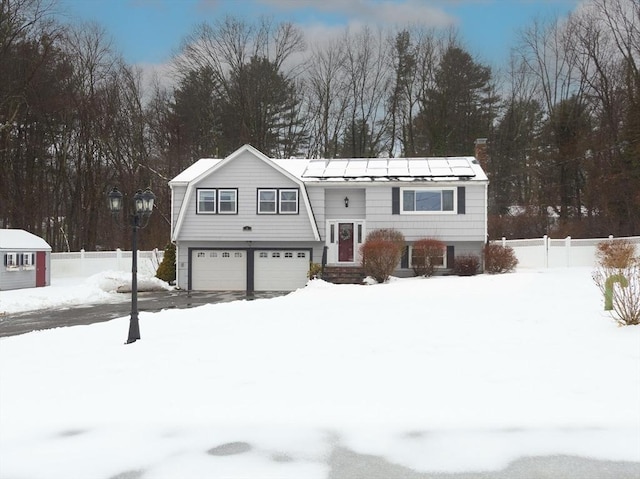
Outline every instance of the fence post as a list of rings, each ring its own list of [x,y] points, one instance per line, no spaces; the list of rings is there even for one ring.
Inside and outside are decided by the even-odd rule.
[[[86,267],[85,252],[84,248],[81,248],[80,251],[80,256],[81,268],[82,276],[85,277],[87,276],[86,271]]]
[[[549,245],[549,240],[547,235],[545,234],[543,237],[544,260],[544,268],[548,268]]]
[[[505,247],[506,247],[506,237],[503,236],[502,239],[502,246]]]
[[[566,267],[570,267],[571,265],[571,236],[567,236],[565,239],[565,255]]]

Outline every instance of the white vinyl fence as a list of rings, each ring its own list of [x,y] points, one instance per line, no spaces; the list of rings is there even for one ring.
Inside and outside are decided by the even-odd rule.
[[[119,250],[113,251],[86,252],[88,251],[51,253],[51,278],[87,277],[105,271],[132,271],[132,252]],[[163,257],[164,251],[156,249],[152,251],[138,251],[138,258],[137,269],[140,274],[154,275]]]
[[[594,267],[596,263],[596,254],[597,244],[604,241],[625,240],[636,245],[638,252],[640,252],[640,237],[615,238],[611,235],[607,238],[581,239],[573,239],[569,237],[562,239],[552,239],[545,235],[541,238],[531,239],[507,240],[503,239],[491,243],[512,247],[517,258],[519,268],[545,268],[568,267]]]

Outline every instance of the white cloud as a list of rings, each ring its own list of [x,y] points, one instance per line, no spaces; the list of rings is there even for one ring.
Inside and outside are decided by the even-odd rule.
[[[418,23],[432,27],[445,27],[456,23],[456,19],[437,6],[418,0],[385,0],[379,1],[361,0],[258,0],[261,4],[280,9],[292,11],[313,8],[321,12],[345,16],[347,22],[357,19],[364,22],[370,22],[378,24],[399,24]]]

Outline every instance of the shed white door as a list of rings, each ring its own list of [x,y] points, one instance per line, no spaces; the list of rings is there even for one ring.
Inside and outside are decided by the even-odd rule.
[[[221,291],[226,290],[231,291],[246,290],[247,286],[247,252],[240,250],[194,250],[192,256],[192,290],[215,291]]]
[[[292,291],[306,285],[310,263],[310,251],[290,251],[258,250],[254,252],[254,291]]]

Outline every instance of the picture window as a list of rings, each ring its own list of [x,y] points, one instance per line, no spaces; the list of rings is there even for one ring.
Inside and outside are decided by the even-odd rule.
[[[402,213],[453,213],[455,210],[455,190],[451,188],[435,189],[437,188],[426,188],[422,189],[403,189],[401,198],[402,202]]]

